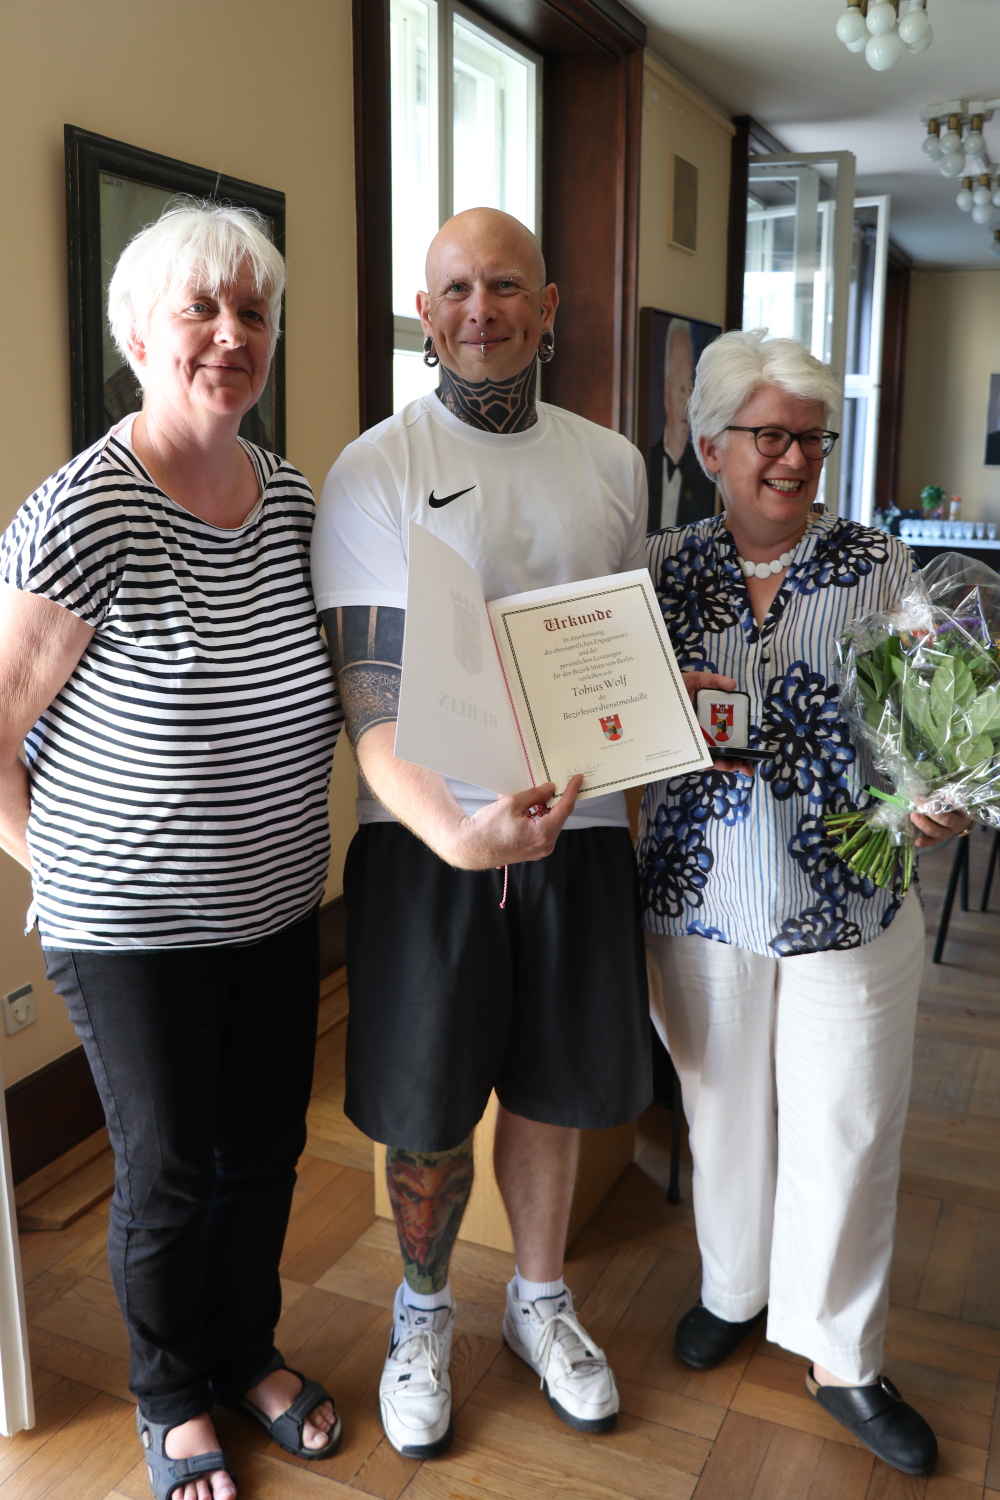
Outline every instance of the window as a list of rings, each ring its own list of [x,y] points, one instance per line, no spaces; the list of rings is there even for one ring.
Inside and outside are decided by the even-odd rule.
[[[833,243],[836,179],[811,166],[800,164],[772,166],[765,161],[751,165],[748,203],[743,328],[768,327],[773,335],[799,339],[819,360],[830,363],[834,288]]]
[[[455,212],[478,205],[501,208],[539,232],[541,59],[451,0],[390,0],[391,136],[394,345],[393,392],[395,411],[437,385],[437,372],[422,363],[423,332],[415,311],[416,292],[424,288],[424,258],[427,246],[440,225]]]
[[[796,338],[830,369],[843,390],[851,277],[851,233],[854,209],[854,156],[846,152],[794,154],[775,152],[749,156],[742,327],[767,327],[773,335]],[[840,499],[842,444],[836,445],[824,465],[817,502],[835,512]]]

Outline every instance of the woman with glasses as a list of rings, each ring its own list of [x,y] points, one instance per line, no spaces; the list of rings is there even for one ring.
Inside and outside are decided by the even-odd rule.
[[[723,515],[649,537],[649,566],[682,669],[720,674],[749,696],[750,746],[770,753],[755,774],[719,770],[649,785],[642,806],[639,851],[654,1023],[680,1074],[694,1166],[694,1207],[703,1266],[702,1299],[677,1325],[676,1352],[695,1369],[713,1368],[728,1357],[767,1310],[767,1338],[809,1361],[806,1384],[813,1397],[881,1458],[908,1473],[928,1471],[938,1451],[932,1429],[881,1374],[901,1141],[906,1113],[924,933],[919,897],[878,889],[842,864],[825,837],[823,815],[863,805],[876,774],[863,746],[855,745],[838,704],[836,638],[851,620],[896,603],[915,566],[906,548],[892,537],[813,509],[826,457],[839,436],[828,427],[841,395],[832,374],[797,342],[756,331],[723,334],[701,356],[690,406],[692,442],[723,496]],[[925,847],[968,827],[964,815],[913,816]]]

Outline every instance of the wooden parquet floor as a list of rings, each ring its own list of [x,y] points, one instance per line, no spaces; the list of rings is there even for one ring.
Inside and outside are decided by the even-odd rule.
[[[803,1361],[752,1333],[723,1368],[697,1373],[679,1363],[671,1345],[676,1320],[698,1296],[699,1274],[687,1159],[680,1206],[665,1203],[670,1125],[657,1106],[642,1117],[637,1158],[571,1248],[566,1272],[585,1324],[611,1357],[623,1399],[617,1431],[597,1438],[570,1433],[552,1415],[530,1371],[503,1347],[499,1329],[511,1256],[460,1244],[452,1266],[459,1308],[454,1356],[455,1441],[447,1457],[422,1464],[399,1457],[382,1436],[375,1397],[400,1267],[392,1227],[374,1218],[370,1146],[342,1116],[344,1022],[333,1023],[320,1040],[308,1153],[303,1159],[283,1265],[286,1304],[277,1340],[290,1363],[329,1383],[343,1415],[346,1440],[332,1461],[313,1465],[291,1459],[244,1419],[220,1412],[219,1433],[235,1461],[243,1500],[400,1500],[618,1500],[978,1500],[1000,1492],[1000,1438],[993,1426],[1000,1368],[1000,914],[955,913],[943,965],[925,969],[901,1191],[886,1371],[933,1423],[942,1446],[939,1470],[929,1479],[906,1478],[876,1461],[807,1397]],[[33,1431],[0,1442],[0,1500],[148,1500],[127,1385],[127,1345],[105,1264],[106,1201],[60,1231],[22,1235],[38,1421]],[[932,934],[954,846],[922,861],[928,928]],[[978,831],[972,837],[972,905],[977,906],[990,838]]]

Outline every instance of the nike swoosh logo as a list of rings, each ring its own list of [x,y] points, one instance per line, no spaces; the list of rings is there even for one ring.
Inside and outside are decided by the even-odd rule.
[[[431,491],[428,502],[431,508],[439,508],[444,506],[454,500],[471,491],[476,486],[475,484],[466,488],[455,492],[447,496],[441,497],[436,497],[433,490]]]

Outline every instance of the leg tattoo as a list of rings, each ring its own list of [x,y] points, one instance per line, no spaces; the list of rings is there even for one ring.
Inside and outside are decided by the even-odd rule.
[[[413,1291],[426,1294],[443,1289],[447,1282],[450,1254],[467,1205],[473,1182],[473,1151],[471,1134],[463,1143],[449,1151],[434,1153],[411,1152],[389,1147],[386,1154],[386,1178],[404,1263],[405,1279]]]

